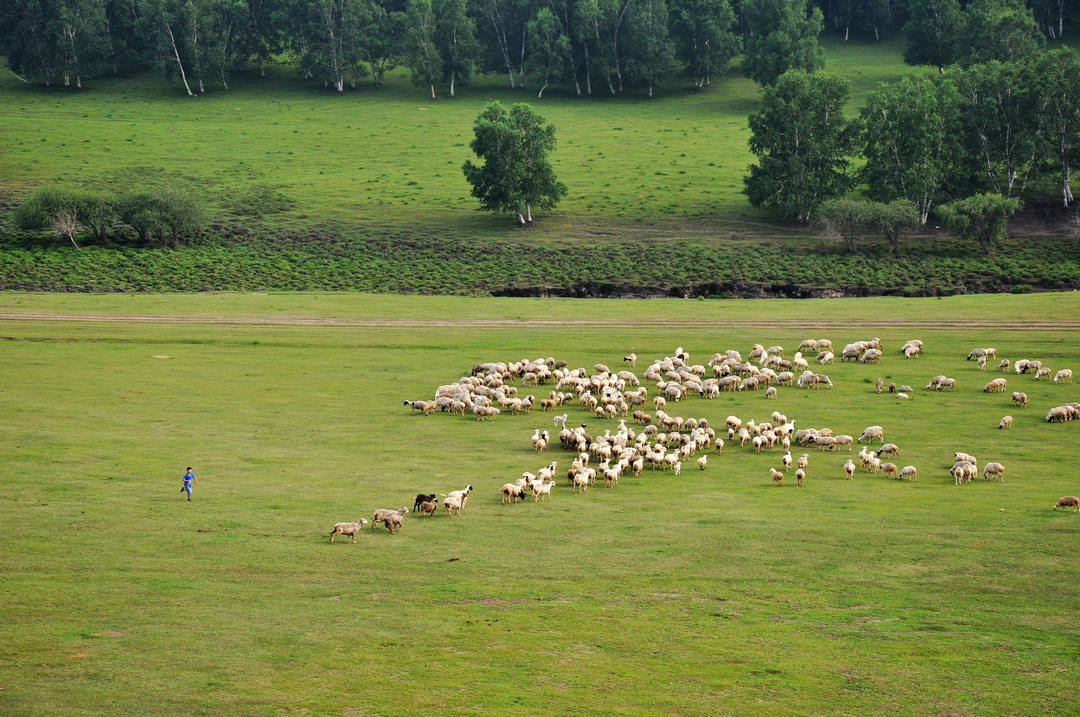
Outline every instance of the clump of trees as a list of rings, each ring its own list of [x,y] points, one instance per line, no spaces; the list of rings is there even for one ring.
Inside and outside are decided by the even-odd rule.
[[[88,232],[98,241],[105,243],[131,241],[131,233],[122,231],[124,227],[133,230],[138,242],[175,245],[198,234],[204,223],[204,214],[199,202],[183,191],[171,188],[153,189],[115,194],[58,186],[46,186],[36,190],[26,197],[13,213],[14,226],[25,231],[49,230],[79,248],[75,238],[78,233]]]

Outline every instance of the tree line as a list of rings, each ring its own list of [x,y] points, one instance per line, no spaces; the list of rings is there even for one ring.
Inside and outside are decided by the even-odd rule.
[[[229,87],[230,76],[238,72],[264,73],[269,61],[287,56],[303,75],[341,93],[361,80],[381,86],[388,71],[404,65],[414,81],[433,97],[444,91],[451,96],[476,72],[504,74],[509,87],[534,89],[540,98],[549,87],[572,88],[577,95],[617,94],[632,86],[653,90],[681,73],[696,87],[706,87],[742,52],[744,74],[768,85],[789,68],[820,69],[824,59],[816,39],[826,26],[848,37],[852,31],[879,38],[902,31],[907,37],[907,61],[944,67],[967,58],[1026,50],[1032,28],[1037,40],[1063,37],[1073,0],[973,0],[962,10],[957,0],[817,0],[808,5],[806,0],[215,0],[8,0],[0,5],[0,49],[13,73],[26,82],[81,87],[85,78],[157,67],[191,95]]]

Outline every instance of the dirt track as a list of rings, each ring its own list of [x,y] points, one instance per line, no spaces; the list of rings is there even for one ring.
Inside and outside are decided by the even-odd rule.
[[[599,328],[626,327],[688,329],[714,328],[813,329],[838,329],[865,327],[884,329],[899,328],[943,329],[993,329],[1039,331],[1080,331],[1080,321],[1023,321],[969,320],[963,321],[823,320],[804,319],[782,320],[757,319],[743,320],[663,320],[659,319],[607,320],[479,319],[366,319],[315,317],[249,317],[75,314],[0,312],[0,320],[113,323],[190,324],[249,326],[310,326],[372,328],[414,328],[437,327],[474,328]]]

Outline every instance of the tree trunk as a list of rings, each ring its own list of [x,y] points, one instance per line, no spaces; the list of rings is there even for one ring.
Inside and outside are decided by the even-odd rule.
[[[435,91],[433,82],[430,85],[431,99],[434,100],[436,99]]]
[[[194,96],[188,83],[182,62],[180,58],[175,40],[170,24],[166,21],[164,24],[166,31],[170,39],[175,61],[179,69],[186,92],[189,97],[193,97]]]
[[[541,88],[537,96],[538,99],[541,99],[544,91],[547,87],[548,85],[546,80],[544,84]],[[580,97],[580,88],[578,94]]]
[[[524,217],[519,211],[516,215],[519,226],[525,226],[526,222]]]
[[[533,220],[532,221],[531,212],[531,205],[527,204],[526,205],[526,221],[531,224]]]
[[[591,69],[590,58],[588,50],[588,44],[586,41],[583,45],[584,56],[586,69],[586,94],[591,97],[592,93],[591,86]]]
[[[525,55],[526,37],[527,23],[523,21],[522,28],[521,48],[519,70],[519,87],[524,89],[525,85],[524,74],[524,63]]]
[[[452,69],[451,74],[449,93],[450,97],[453,98],[455,97],[455,84],[456,74]]]
[[[1067,159],[1063,163],[1063,197],[1064,207],[1068,207],[1074,200],[1073,194],[1071,188],[1071,167]]]

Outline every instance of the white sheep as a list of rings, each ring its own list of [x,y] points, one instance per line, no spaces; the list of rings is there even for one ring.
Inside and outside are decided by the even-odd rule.
[[[918,479],[916,466],[909,465],[900,470],[900,478],[903,479],[907,478],[916,483]]]
[[[1011,429],[1013,422],[1013,417],[1010,415],[1006,415],[1000,420],[998,428],[1001,429]]]
[[[846,478],[850,480],[854,478],[856,467],[853,461],[849,459],[844,465],[843,468],[844,469]]]
[[[360,518],[357,522],[340,522],[335,524],[330,535],[330,543],[333,543],[336,535],[346,535],[352,538],[351,542],[356,542],[356,537],[362,527],[368,524],[368,520]]]
[[[783,473],[773,468],[770,468],[770,475],[773,482],[776,487],[781,487],[784,475]]]
[[[697,459],[697,463],[700,470],[705,470],[706,468],[708,455],[706,454]]]
[[[989,382],[985,385],[983,391],[989,393],[1003,392],[1007,386],[1007,382],[1005,378],[996,378]]]
[[[1004,478],[1005,468],[1001,463],[991,462],[985,466],[982,474],[984,479],[988,479],[995,476],[999,481],[1004,482]]]
[[[796,475],[797,484],[799,487],[803,486],[804,481],[806,476],[805,470],[800,468],[796,470],[795,477]]]
[[[866,427],[856,441],[861,444],[864,440],[870,443],[876,440],[881,443],[884,443],[883,438],[883,427],[876,425]]]
[[[1065,384],[1071,384],[1073,379],[1073,371],[1067,368],[1058,371],[1053,378],[1053,383],[1056,384],[1060,383]]]

